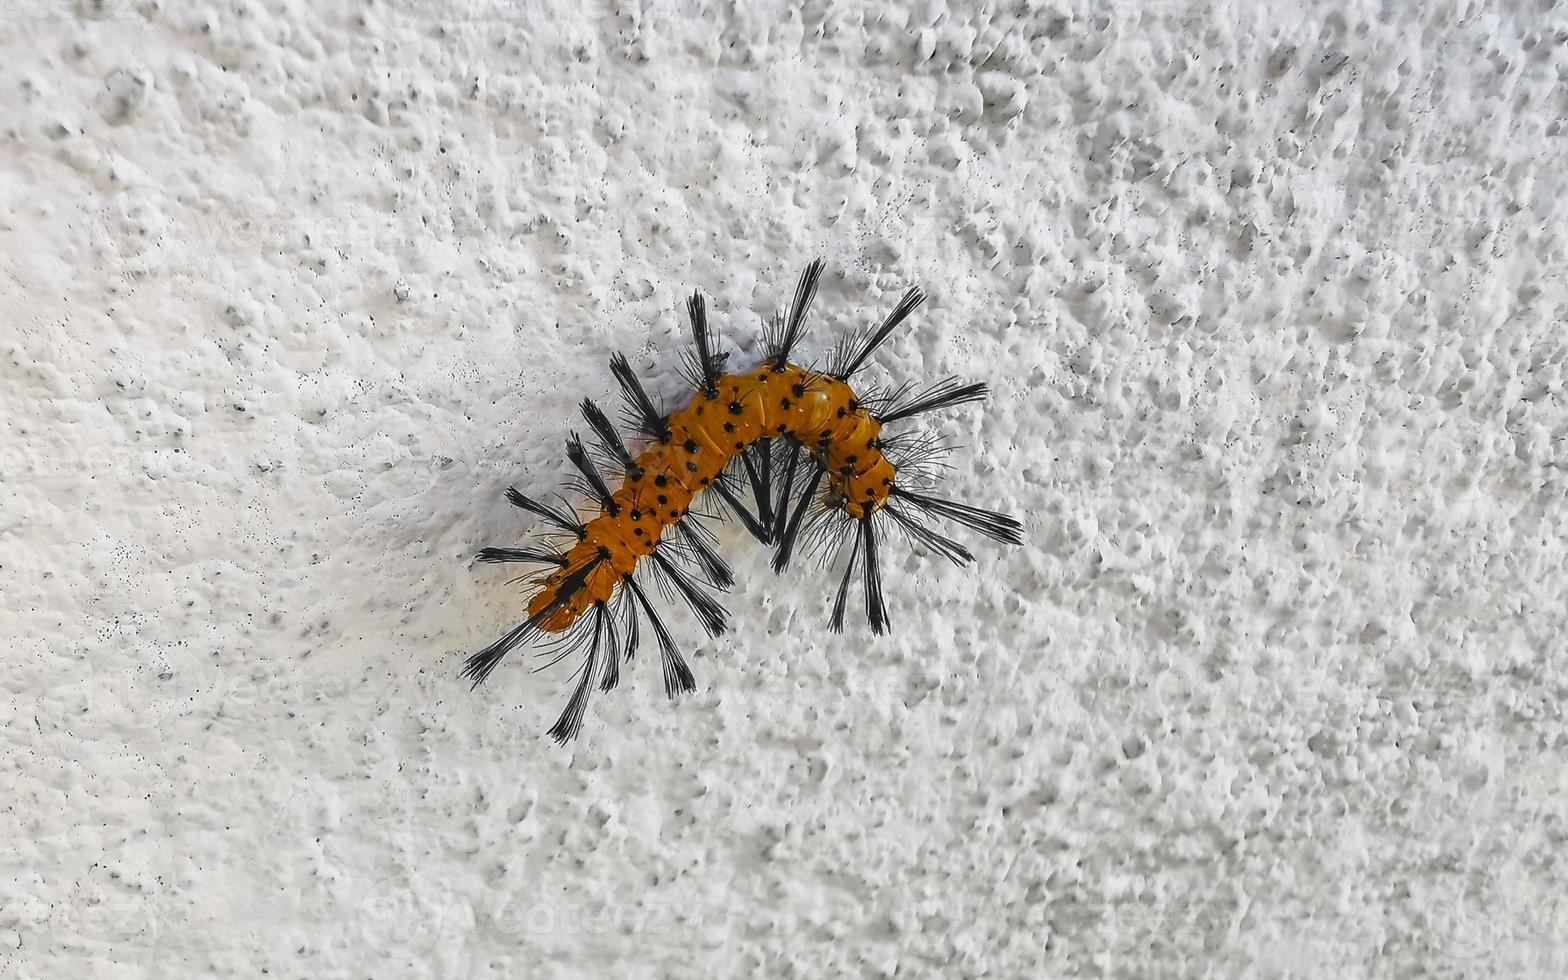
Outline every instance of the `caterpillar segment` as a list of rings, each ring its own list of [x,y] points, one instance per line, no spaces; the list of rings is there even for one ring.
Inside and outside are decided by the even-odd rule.
[[[574,433],[567,454],[597,512],[584,522],[569,508],[543,503],[511,489],[507,498],[570,543],[552,547],[483,549],[481,562],[529,562],[551,569],[535,580],[524,623],[467,661],[463,674],[479,686],[513,647],[538,640],[554,660],[584,653],[572,699],[549,734],[563,744],[580,732],[587,698],[595,683],[606,692],[618,684],[620,664],[634,656],[646,619],[660,648],[667,694],[672,697],[695,688],[689,667],[638,578],[649,569],[662,596],[685,601],[711,636],[723,632],[726,615],[707,589],[727,589],[734,580],[693,505],[710,489],[758,540],[774,547],[774,569],[785,570],[807,523],[823,531],[842,567],[829,627],[842,630],[852,582],[859,574],[869,625],[878,634],[889,627],[879,566],[889,529],[961,566],[973,560],[971,552],[927,523],[932,519],[957,523],[1003,543],[1020,544],[1021,525],[1011,517],[932,495],[917,474],[943,448],[921,439],[884,439],[884,427],[985,397],[986,387],[948,379],[918,392],[907,385],[862,398],[848,382],[881,343],[922,303],[923,295],[913,288],[878,327],[840,342],[827,370],[815,370],[790,361],[803,333],[824,265],[817,260],[803,273],[789,310],[769,327],[764,362],[749,371],[726,374],[700,293],[686,304],[694,341],[683,368],[695,391],[685,408],[662,414],[620,354],[610,364],[626,402],[625,420],[649,444],[632,454],[601,409],[586,399],[581,407],[594,437],[595,454]],[[595,455],[621,470],[621,483],[613,490],[600,473]],[[742,474],[750,488],[751,505],[743,501]]]

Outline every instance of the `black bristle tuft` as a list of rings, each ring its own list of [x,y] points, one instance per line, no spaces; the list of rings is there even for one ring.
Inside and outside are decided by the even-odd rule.
[[[944,518],[977,531],[999,542],[1015,545],[1021,545],[1022,524],[1010,516],[938,497],[894,487],[892,495],[932,515]]]
[[[864,547],[864,575],[863,584],[869,625],[874,634],[881,635],[887,631],[889,623],[882,586],[874,513],[860,519],[860,532]]]
[[[715,549],[715,543],[707,531],[693,521],[684,518],[677,521],[675,527],[683,549],[691,558],[710,584],[722,590],[729,590],[735,583],[733,572]]]
[[[784,466],[783,476],[779,484],[773,516],[774,522],[771,529],[770,540],[777,540],[783,535],[788,515],[789,502],[802,450],[800,443],[791,437],[789,443],[787,461]]]
[[[711,484],[711,489],[718,494],[720,498],[753,537],[765,544],[771,542],[771,530],[763,525],[749,510],[745,504],[739,497],[726,479],[720,479]]]
[[[483,563],[525,563],[548,564],[564,567],[568,562],[564,555],[534,549],[518,548],[492,548],[483,549],[477,553],[476,560]]]
[[[561,531],[572,534],[580,539],[586,536],[586,528],[569,509],[553,506],[529,497],[510,487],[506,490],[506,497],[511,504],[534,514]]]
[[[485,649],[468,657],[460,676],[471,681],[474,688],[485,682],[501,661],[513,648],[529,639],[538,629],[537,617],[531,617]]]
[[[656,549],[650,557],[661,580],[678,592],[691,608],[709,635],[715,638],[726,629],[726,614],[722,606],[690,580],[665,554]]]
[[[546,661],[531,668],[532,672],[537,673],[551,669],[558,663],[579,653],[593,640],[595,621],[591,616],[580,615],[564,630],[542,638],[541,648],[537,655]]]
[[[874,413],[883,425],[892,424],[917,415],[984,399],[989,391],[985,383],[960,384],[957,378],[948,378],[917,394],[911,395],[906,391],[890,398],[889,403],[882,411]]]
[[[758,511],[757,518],[759,526],[766,531],[773,526],[772,500],[771,439],[762,439],[741,454],[742,463],[750,484],[754,501]],[[770,539],[764,539],[763,543],[770,543]]]
[[[634,659],[640,643],[640,631],[638,609],[630,589],[631,579],[628,575],[623,581],[624,587],[616,591],[615,596],[617,605],[625,607],[622,613],[625,620],[623,630],[626,638],[623,657],[624,662],[630,663]]]
[[[954,450],[953,446],[916,427],[889,435],[883,430],[881,450],[896,469],[900,483],[906,486],[930,485],[951,468],[948,459]]]
[[[830,621],[830,630],[835,633],[843,633],[845,612],[849,587],[855,571],[863,540],[863,534],[858,534],[852,537],[849,555],[836,595]]]
[[[663,676],[666,694],[670,699],[695,690],[694,676],[677,646],[644,592],[634,579],[628,578],[625,583],[633,598],[648,618],[661,652]]]
[[[516,628],[490,646],[468,658],[460,675],[472,681],[475,688],[485,681],[507,654],[518,645],[529,639],[539,631],[539,624],[567,603],[586,583],[588,576],[599,565],[599,559],[594,559],[576,571],[566,576],[549,604]]]
[[[565,709],[547,734],[560,745],[575,738],[580,733],[586,709],[587,701],[600,667],[602,634],[605,617],[603,603],[597,603],[594,608],[594,619],[592,627],[592,642],[586,658],[580,670],[579,680]]]
[[[911,288],[882,324],[875,329],[842,345],[833,360],[829,373],[840,380],[845,380],[861,369],[869,358],[894,330],[923,303],[925,296],[919,288]]]
[[[604,602],[600,601],[596,605],[602,616],[606,640],[604,662],[600,687],[601,692],[610,692],[618,686],[620,675],[621,652],[615,627],[615,618]]]
[[[782,573],[789,563],[799,535],[805,516],[815,498],[817,490],[826,472],[825,467],[813,458],[814,472],[807,482],[804,491],[797,497],[794,509],[776,542],[772,566],[775,573]],[[784,517],[781,512],[779,523],[783,524]]]
[[[699,388],[710,399],[718,396],[717,381],[721,374],[722,357],[717,354],[707,319],[704,300],[699,292],[694,292],[688,301],[687,307],[696,353],[691,365]]]
[[[641,470],[610,421],[592,400],[585,398],[581,404],[581,412],[595,433],[597,446],[604,454],[614,459],[624,472],[631,475],[640,475]]]
[[[666,443],[671,437],[667,416],[657,409],[623,355],[618,353],[611,356],[610,364],[612,373],[621,389],[627,407],[626,420],[629,425],[647,437]]]
[[[567,441],[567,457],[581,475],[583,480],[583,489],[596,498],[600,506],[612,516],[618,514],[621,508],[598,471],[597,467],[589,457],[585,447],[577,434],[573,432]]]
[[[810,308],[814,300],[825,264],[821,258],[810,263],[804,271],[799,281],[786,320],[780,325],[776,325],[767,339],[767,356],[775,370],[782,370],[789,362],[790,356],[803,335]]]
[[[883,509],[899,526],[911,540],[947,558],[957,565],[962,566],[974,561],[974,555],[957,542],[935,531],[921,523],[901,508],[889,503]]]

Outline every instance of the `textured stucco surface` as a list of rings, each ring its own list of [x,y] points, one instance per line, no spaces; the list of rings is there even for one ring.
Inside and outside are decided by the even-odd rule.
[[[9,661],[0,681],[0,974],[13,977],[728,977],[1561,976],[1568,967],[1568,654],[1565,650],[1565,130],[1568,14],[1553,4],[993,3],[570,3],[19,2],[0,17],[0,629]],[[807,567],[773,579],[760,547],[726,529],[737,633],[709,642],[680,614],[701,691],[671,706],[645,659],[567,751],[543,737],[568,691],[567,672],[508,666],[475,695],[455,677],[462,658],[516,622],[520,600],[504,569],[471,565],[477,547],[516,543],[528,527],[500,491],[558,486],[577,399],[610,395],[607,355],[622,348],[661,394],[678,393],[679,300],[699,287],[743,358],[808,259],[830,260],[812,349],[883,312],[913,282],[933,298],[878,362],[894,380],[956,373],[994,382],[991,406],[952,415],[953,492],[1026,518],[1026,548],[978,544],[974,571],[899,552],[887,573],[896,634],[826,633],[830,587]]]

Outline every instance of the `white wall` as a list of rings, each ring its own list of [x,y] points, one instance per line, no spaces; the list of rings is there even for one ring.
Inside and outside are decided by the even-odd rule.
[[[1564,14],[1541,5],[1184,3],[754,3],[329,3],[17,2],[0,19],[0,630],[10,664],[0,675],[0,974],[18,977],[727,977],[1562,976],[1568,957],[1565,607]],[[886,574],[897,633],[826,632],[831,584],[810,564],[774,579],[762,549],[731,527],[721,537],[742,581],[727,601],[738,631],[714,643],[679,614],[700,693],[671,706],[647,657],[565,751],[543,737],[569,690],[569,672],[510,664],[476,694],[456,677],[463,658],[518,621],[522,597],[504,569],[470,563],[479,546],[517,544],[529,526],[500,491],[559,487],[577,399],[611,397],[607,355],[623,349],[662,395],[679,393],[680,300],[700,287],[742,364],[809,258],[832,263],[810,345],[819,353],[921,283],[932,300],[877,361],[888,380],[979,377],[996,387],[988,409],[956,412],[937,431],[958,443],[948,492],[1026,518],[1025,548],[979,543],[969,572],[899,547]]]

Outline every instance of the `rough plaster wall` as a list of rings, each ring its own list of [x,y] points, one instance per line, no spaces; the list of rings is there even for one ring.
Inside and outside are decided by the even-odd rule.
[[[8,666],[0,683],[0,974],[18,977],[1560,976],[1568,966],[1564,492],[1565,34],[1561,5],[1180,3],[576,3],[22,2],[0,19],[0,563]],[[701,692],[672,706],[644,661],[567,751],[543,738],[569,681],[513,663],[475,695],[455,677],[462,658],[518,620],[518,590],[471,555],[528,529],[501,490],[557,486],[577,398],[610,394],[607,354],[622,348],[662,394],[678,393],[679,300],[700,287],[743,358],[805,261],[832,262],[813,341],[819,351],[919,282],[933,299],[878,362],[894,380],[960,374],[993,382],[993,403],[938,427],[958,443],[950,491],[1026,517],[1026,548],[979,544],[973,572],[902,553],[889,562],[896,635],[824,631],[830,588],[808,567],[773,579],[759,547],[728,529],[736,633],[708,643],[682,614]]]

